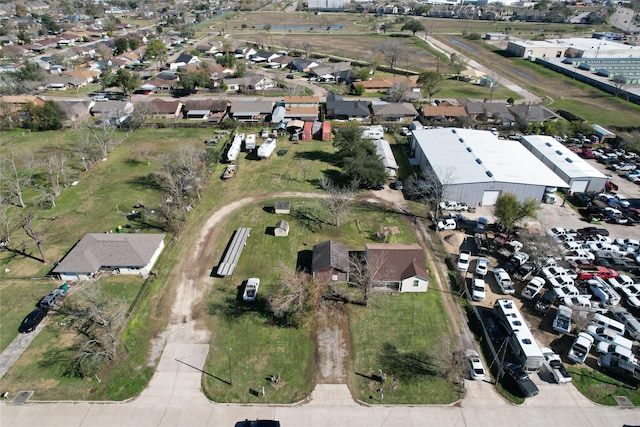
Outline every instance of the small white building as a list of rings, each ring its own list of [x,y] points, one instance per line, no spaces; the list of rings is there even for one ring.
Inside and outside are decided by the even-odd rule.
[[[389,177],[393,177],[397,176],[398,171],[399,167],[396,161],[393,153],[390,146],[389,142],[383,139],[378,139],[373,141],[376,148],[376,152],[385,167],[385,171]]]

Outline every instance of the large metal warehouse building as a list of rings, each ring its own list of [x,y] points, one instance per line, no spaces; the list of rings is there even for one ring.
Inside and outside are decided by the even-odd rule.
[[[473,205],[494,205],[501,193],[514,193],[520,201],[532,198],[541,202],[546,189],[552,187],[566,188],[567,186],[562,179],[548,168],[521,144],[516,141],[501,140],[488,131],[454,128],[413,130],[412,147],[415,151],[415,160],[426,175],[433,171],[444,188],[445,198]]]
[[[550,136],[532,135],[520,137],[521,143],[554,172],[569,186],[571,192],[600,191],[604,188],[608,178],[583,159]]]

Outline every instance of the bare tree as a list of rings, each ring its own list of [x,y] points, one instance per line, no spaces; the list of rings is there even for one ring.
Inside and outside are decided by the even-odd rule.
[[[105,59],[109,59],[113,57],[113,49],[110,47],[103,43],[99,43],[96,48],[96,51],[101,58]]]
[[[385,263],[385,257],[384,253],[382,253],[374,259],[369,259],[365,254],[355,255],[350,258],[350,263],[349,284],[357,288],[362,296],[363,306],[368,307],[373,288],[374,280],[378,275]]]
[[[91,286],[86,286],[71,298],[59,310],[70,319],[69,327],[79,334],[71,361],[72,366],[71,373],[76,376],[85,377],[94,375],[116,357],[121,334],[126,321],[126,301],[121,297],[114,297],[103,293],[99,287]]]
[[[298,168],[302,175],[303,182],[307,182],[309,173],[311,171],[311,167],[312,163],[308,160],[303,158],[299,158],[301,159],[298,159],[298,163],[299,167]]]
[[[428,210],[435,212],[436,219],[440,217],[440,203],[447,199],[447,187],[455,181],[455,174],[454,170],[450,168],[443,171],[436,171],[429,167],[423,171],[423,175],[422,179],[416,174],[412,175],[406,182],[405,188],[409,197],[419,200],[424,202]]]
[[[409,89],[408,84],[404,82],[396,82],[390,87],[388,94],[388,99],[393,102],[399,102],[403,99],[405,94]]]
[[[302,50],[304,51],[305,57],[305,58],[309,58],[312,52],[312,46],[310,42],[306,41],[302,43]]]
[[[268,301],[268,306],[270,311],[274,317],[294,326],[298,325],[306,315],[315,310],[320,302],[326,288],[326,284],[314,280],[311,275],[299,270],[293,270],[285,265],[281,265],[282,277],[279,282],[279,288],[274,295]]]
[[[341,225],[343,219],[351,207],[352,200],[358,187],[358,183],[351,183],[351,185],[340,187],[328,179],[325,178],[319,181],[322,188],[329,193],[329,197],[321,199],[332,217],[334,225],[339,228]]]
[[[13,230],[12,216],[11,216],[9,211],[10,207],[10,204],[6,203],[5,199],[0,197],[0,247],[8,247],[11,240],[11,234]]]
[[[105,120],[96,121],[88,120],[83,123],[83,127],[85,131],[85,137],[86,141],[94,144],[98,147],[102,158],[106,158],[111,149],[117,146],[124,141],[128,135],[126,132],[124,135],[118,135],[118,129],[112,120],[104,119]]]
[[[46,178],[49,185],[49,188],[54,197],[58,197],[61,193],[61,188],[65,183],[67,174],[70,169],[66,166],[67,156],[63,153],[50,153],[45,160],[41,163],[44,169]]]
[[[25,214],[21,215],[21,219],[20,226],[25,232],[28,237],[34,241],[40,253],[43,264],[48,264],[48,260],[44,251],[44,242],[41,236],[41,233],[35,229],[33,225],[33,221],[35,218],[35,213],[33,208],[29,208]]]
[[[32,182],[33,174],[31,162],[23,162],[20,168],[13,153],[10,158],[4,156],[0,158],[0,178],[2,191],[11,202],[24,209],[26,206],[23,196],[23,189]]]
[[[403,50],[400,42],[388,40],[378,45],[378,50],[382,55],[385,62],[389,64],[392,72],[395,76],[395,68],[398,62],[401,58],[403,54]]]

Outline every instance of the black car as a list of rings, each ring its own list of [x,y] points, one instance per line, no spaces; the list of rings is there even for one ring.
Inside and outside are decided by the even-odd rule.
[[[240,421],[235,424],[235,427],[280,427],[280,422],[275,420],[258,420],[260,419],[252,420],[248,420],[248,419],[244,421]]]
[[[594,226],[591,226],[587,227],[581,228],[575,231],[581,236],[584,237],[592,235],[596,235],[609,236],[609,232],[607,229],[595,227]]]
[[[536,311],[542,314],[546,314],[549,310],[552,305],[555,301],[557,297],[556,292],[552,289],[545,291],[543,295],[536,301],[535,308]]]
[[[531,397],[536,396],[539,392],[538,388],[523,369],[522,366],[514,363],[506,363],[504,366],[504,371],[507,378],[513,382],[520,393],[523,397]]]
[[[48,310],[42,307],[40,307],[28,314],[23,321],[19,328],[19,333],[29,333],[36,329],[36,328],[41,322],[47,314]]]

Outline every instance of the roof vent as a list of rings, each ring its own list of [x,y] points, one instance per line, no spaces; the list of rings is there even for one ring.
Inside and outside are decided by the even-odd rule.
[[[482,164],[482,160],[479,158],[477,158],[475,159],[476,163],[481,164]]]
[[[472,152],[472,151],[471,147],[466,147],[466,149],[468,152]]]
[[[568,157],[564,159],[569,163],[573,163],[573,160],[571,158]]]
[[[456,134],[456,132],[457,134],[456,129],[452,129],[452,131],[451,129],[452,133]]]
[[[545,145],[549,147],[553,146],[552,145],[550,142],[546,142]]]
[[[459,138],[459,141],[462,143],[464,143],[464,139],[463,138]]]
[[[563,155],[562,151],[560,150],[556,150],[556,153],[559,155]]]
[[[486,175],[491,178],[492,176],[493,178],[493,173],[490,171],[486,171]]]

